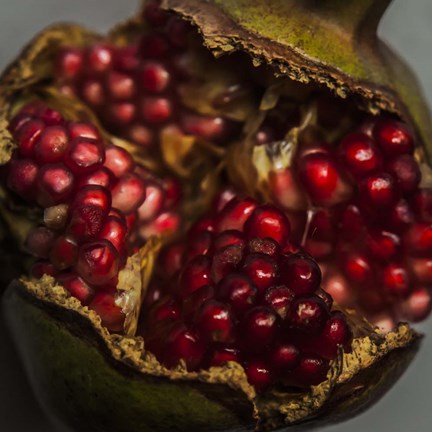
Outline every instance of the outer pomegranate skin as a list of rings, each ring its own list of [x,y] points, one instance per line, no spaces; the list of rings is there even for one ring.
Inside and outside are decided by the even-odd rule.
[[[222,423],[224,420],[224,416],[220,416],[219,414],[219,419]],[[33,361],[38,356],[36,355],[32,357]],[[137,417],[135,416],[129,416],[135,418]],[[59,373],[59,377],[60,376],[63,374]],[[105,393],[102,390],[101,394]],[[127,424],[123,422],[122,425]],[[133,428],[130,428],[130,430],[133,430]],[[113,394],[114,393],[111,393],[111,397]],[[198,425],[198,429],[200,426],[201,425]],[[108,404],[110,403],[107,400]],[[140,429],[138,426],[138,430]],[[95,382],[94,379],[93,382]],[[126,420],[126,419],[127,418],[123,419]],[[180,427],[182,426],[181,424]],[[240,400],[239,402],[241,402]],[[210,424],[209,422],[208,424]],[[184,390],[184,387],[183,388]],[[141,428],[142,430],[142,427]],[[186,429],[187,431],[187,428]]]

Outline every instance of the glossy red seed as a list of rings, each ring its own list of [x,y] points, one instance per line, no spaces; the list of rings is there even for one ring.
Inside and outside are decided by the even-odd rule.
[[[325,153],[311,153],[300,159],[298,163],[299,174],[302,184],[313,203],[320,205],[326,206],[345,201],[349,196],[351,192],[351,188],[341,176],[341,169],[330,155]]]
[[[117,275],[119,268],[119,261],[118,254],[114,246],[108,240],[98,240],[93,242],[87,243],[80,247],[76,268],[79,275],[90,284],[100,286],[107,284],[111,279]]]
[[[196,257],[189,262],[184,268],[181,275],[180,282],[180,290],[179,294],[183,297],[187,296],[191,294],[195,291],[203,286],[207,285],[211,283],[210,274],[210,270],[211,262],[209,258],[205,256],[201,255]]]
[[[107,120],[110,124],[115,125],[120,127],[124,127],[129,124],[134,120],[136,112],[136,108],[135,104],[128,102],[117,102],[110,105],[107,110]]]
[[[384,289],[390,296],[395,297],[407,297],[411,290],[411,282],[409,274],[404,266],[397,264],[392,263],[386,266],[383,270],[383,277]]]
[[[266,290],[264,298],[265,303],[270,307],[283,319],[286,317],[292,306],[295,296],[294,292],[290,289],[282,284],[278,286],[273,286]]]
[[[7,178],[8,187],[22,197],[30,200],[34,200],[37,185],[38,167],[32,159],[12,159],[9,165],[8,180]]]
[[[140,110],[143,120],[152,124],[161,124],[167,122],[173,114],[173,109],[171,101],[167,98],[161,97],[146,96],[141,102],[141,110]]]
[[[148,324],[150,326],[154,326],[161,322],[173,322],[177,320],[181,317],[181,310],[179,306],[175,300],[169,297],[165,297],[160,300],[153,306],[150,314],[147,318]]]
[[[217,291],[218,298],[230,304],[234,311],[239,314],[244,312],[256,303],[257,289],[248,277],[240,273],[231,273],[220,281]]]
[[[227,203],[226,205],[220,213],[217,218],[216,225],[216,231],[220,232],[228,230],[238,230],[242,231],[244,224],[250,215],[254,210],[257,206],[256,201],[250,198],[240,199],[236,198]]]
[[[72,238],[67,236],[61,235],[55,240],[50,251],[50,260],[55,266],[59,270],[63,270],[67,269],[71,267],[76,263],[78,252],[78,246],[76,241]]]
[[[352,133],[345,137],[340,144],[339,149],[339,153],[343,164],[353,175],[359,178],[376,171],[382,167],[382,156],[378,148],[376,148],[371,138],[365,134],[359,133]]]
[[[109,216],[106,220],[101,230],[98,235],[98,239],[104,239],[110,241],[114,247],[115,247],[121,257],[127,251],[125,251],[127,236],[127,228],[125,222],[118,218],[114,216]]]
[[[34,147],[38,139],[45,127],[45,124],[41,120],[33,119],[24,124],[20,129],[16,132],[14,137],[18,143],[18,149],[20,156],[25,157],[32,158],[34,153]]]
[[[374,209],[374,210],[379,209],[387,208],[396,202],[399,194],[395,180],[390,174],[384,173],[372,175],[365,179],[360,185],[360,191],[361,197],[367,205]]]
[[[100,140],[101,137],[96,127],[91,124],[82,122],[70,122],[68,125],[68,129],[69,135],[71,139],[81,138],[85,138],[93,140]]]
[[[182,323],[178,323],[171,329],[166,338],[166,343],[165,352],[162,360],[165,365],[170,368],[177,366],[180,362],[180,359],[184,361],[188,370],[192,371],[198,369],[199,366],[204,356],[205,348],[203,344],[195,333],[189,329]]]
[[[198,255],[207,255],[212,247],[212,234],[208,231],[204,231],[191,238],[188,245],[188,249],[186,257],[188,261]]]
[[[114,182],[114,177],[111,171],[104,167],[102,167],[94,171],[85,175],[80,176],[77,180],[77,186],[78,190],[83,187],[90,185],[100,186],[109,189],[111,188]]]
[[[431,313],[432,307],[432,297],[430,288],[420,286],[415,289],[401,305],[401,313],[404,318],[414,322],[418,322],[423,320]]]
[[[244,243],[244,236],[242,232],[237,230],[227,230],[217,235],[214,240],[213,245],[214,249],[218,249],[223,248],[227,246],[238,244],[243,245]]]
[[[89,306],[90,309],[95,311],[101,319],[102,325],[106,327],[110,332],[123,332],[125,316],[120,307],[116,305],[115,300],[115,295],[110,292],[98,292],[94,297]]]
[[[310,257],[300,254],[283,255],[279,266],[281,282],[293,291],[296,296],[301,296],[313,294],[320,286],[321,282],[321,271],[317,263]]]
[[[88,305],[92,298],[94,294],[94,290],[81,278],[74,273],[63,273],[57,276],[58,282],[74,297],[78,299],[84,305]]]
[[[276,337],[279,324],[278,316],[270,307],[258,306],[247,311],[241,323],[242,333],[243,337],[241,343],[244,344],[247,351],[262,351],[264,347],[270,345]]]
[[[235,362],[240,363],[240,354],[238,350],[234,348],[223,347],[215,349],[210,358],[209,363],[209,367],[216,366],[222,366],[229,362]]]
[[[363,235],[365,228],[365,222],[363,217],[359,209],[356,205],[349,205],[344,207],[340,214],[338,228],[341,236],[345,237],[349,239],[355,238]]]
[[[37,199],[39,204],[43,207],[47,207],[58,204],[67,202],[70,198],[72,194],[74,186],[74,175],[67,167],[62,164],[47,164],[40,169],[37,176],[38,194]]]
[[[260,294],[264,293],[266,289],[273,285],[277,282],[278,274],[278,267],[275,261],[267,255],[256,253],[258,254],[251,254],[247,256],[243,265],[242,270],[251,280],[257,288]]]
[[[74,207],[86,205],[92,205],[101,208],[107,214],[111,208],[111,195],[108,189],[101,186],[93,185],[87,185],[78,190],[71,204],[72,210]]]
[[[56,268],[55,268],[53,264],[47,261],[39,261],[32,265],[30,272],[31,276],[38,279],[42,278],[43,275],[48,275],[54,277],[58,274],[58,272]]]
[[[137,45],[128,45],[123,47],[117,47],[113,53],[113,69],[122,72],[132,72],[136,70],[139,64],[139,59],[137,55]]]
[[[58,74],[63,78],[69,79],[73,79],[80,74],[82,69],[83,63],[83,59],[82,50],[78,48],[68,48],[70,47],[62,49],[57,53],[55,63],[56,73]]]
[[[34,147],[34,153],[36,161],[40,164],[59,162],[62,160],[69,146],[69,138],[66,129],[62,126],[50,126],[43,130],[38,139]]]
[[[300,352],[298,348],[294,345],[289,343],[282,343],[273,348],[269,356],[271,367],[274,369],[280,371],[285,371],[290,370],[294,368],[299,364],[300,360]]]
[[[170,75],[167,69],[163,64],[158,62],[151,61],[145,63],[142,68],[139,72],[138,77],[138,82],[140,86],[144,91],[154,93],[158,93],[162,92],[167,89],[170,79]]]
[[[382,120],[377,123],[373,131],[373,135],[378,144],[385,154],[391,157],[398,156],[398,155],[412,153],[414,149],[414,141],[411,133],[403,123],[394,120],[389,119],[385,120]]]
[[[101,230],[105,221],[107,213],[100,207],[92,205],[82,205],[72,208],[69,218],[69,222],[66,230],[69,235],[80,241],[88,240],[95,237]]]
[[[387,231],[375,231],[369,233],[366,239],[366,244],[369,250],[373,257],[385,261],[387,261],[399,255],[401,251],[401,240],[399,236],[391,232]]]
[[[111,97],[115,100],[126,100],[130,99],[134,96],[135,92],[135,82],[130,74],[114,71],[110,71],[106,77],[106,84]]]
[[[342,268],[345,274],[350,281],[360,284],[366,282],[372,278],[373,274],[373,269],[372,264],[369,258],[365,255],[359,252],[351,252],[344,255],[343,261]]]
[[[192,113],[186,113],[181,116],[180,120],[182,129],[187,133],[210,141],[216,141],[223,140],[223,138],[229,134],[230,126],[228,120],[222,117],[200,115]]]
[[[290,224],[285,214],[273,206],[267,205],[257,206],[246,221],[244,227],[244,232],[249,239],[258,238],[270,238],[276,241],[279,245],[284,246],[289,238],[290,232]]]
[[[305,355],[300,360],[299,364],[289,375],[287,379],[289,384],[303,388],[307,388],[312,385],[316,385],[325,380],[329,366],[327,361],[315,355]]]
[[[140,221],[151,221],[157,217],[163,210],[165,205],[165,194],[161,186],[155,182],[146,182],[146,196],[144,201],[138,209],[138,213]]]
[[[411,225],[415,222],[415,216],[407,201],[402,199],[398,201],[395,205],[391,207],[389,214],[388,222],[390,228],[396,231],[403,231],[407,229]]]
[[[251,360],[246,363],[245,369],[246,375],[249,383],[255,387],[258,392],[263,392],[270,387],[273,381],[273,377],[271,371],[266,363],[260,360]]]
[[[105,153],[105,159],[104,166],[107,168],[118,178],[133,170],[135,165],[134,161],[132,157],[128,151],[122,148],[117,146],[111,145],[106,148]]]
[[[66,165],[76,174],[80,175],[89,173],[101,167],[105,158],[105,154],[103,146],[101,142],[97,140],[93,140],[86,138],[76,138],[71,142],[70,147],[64,159]]]
[[[308,297],[300,298],[295,301],[287,318],[290,325],[295,329],[304,333],[318,333],[323,327],[329,316],[329,312],[323,300],[317,296],[310,296]]]
[[[146,186],[141,177],[133,173],[127,173],[121,177],[115,186],[112,190],[112,205],[126,215],[134,212],[141,206],[145,199],[146,195]]]
[[[96,107],[102,107],[106,101],[106,93],[101,82],[97,79],[89,78],[82,82],[81,87],[81,96],[87,103]]]
[[[140,233],[144,238],[148,238],[153,235],[160,235],[164,234],[167,235],[177,233],[181,226],[181,216],[176,212],[164,212],[159,215],[155,220],[150,223],[143,225],[141,229],[140,228]]]
[[[204,302],[199,309],[195,318],[195,327],[204,339],[213,342],[221,342],[225,343],[232,342],[234,338],[234,317],[230,309],[227,305],[216,300],[211,299]]]
[[[112,58],[113,56],[112,49],[109,45],[101,43],[97,43],[89,48],[86,58],[86,66],[93,72],[101,73],[107,71],[110,67],[112,63]]]

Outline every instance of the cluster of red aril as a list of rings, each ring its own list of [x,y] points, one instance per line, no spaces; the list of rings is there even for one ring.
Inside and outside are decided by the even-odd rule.
[[[193,76],[193,70],[190,66],[193,49],[190,42],[190,26],[184,21],[163,12],[156,2],[147,4],[144,15],[148,28],[143,34],[139,42],[121,48],[107,43],[97,43],[87,48],[68,47],[58,52],[56,63],[56,74],[64,93],[81,99],[96,112],[107,130],[145,147],[153,146],[156,151],[162,130],[170,128],[180,134],[188,134],[216,143],[222,143],[240,129],[238,123],[220,116],[203,115],[193,111],[182,104],[180,93],[182,85],[200,79]]]
[[[379,118],[368,120],[343,137],[336,145],[330,145],[322,141],[308,143],[298,148],[291,167],[271,173],[270,183],[277,203],[289,210],[288,215],[296,224],[297,238],[303,238],[303,246],[319,263],[323,272],[323,286],[341,306],[360,308],[370,320],[390,330],[400,318],[415,321],[423,320],[431,311],[432,273],[432,189],[420,186],[422,176],[420,164],[414,155],[415,143],[412,134],[403,123],[389,118]]]
[[[321,272],[313,258],[290,242],[290,224],[284,213],[271,205],[260,205],[252,199],[234,197],[211,217],[201,218],[189,231],[187,241],[167,246],[160,256],[157,267],[159,271],[154,278],[146,298],[141,331],[148,347],[165,366],[174,368],[182,359],[189,370],[219,366],[233,360],[243,365],[250,383],[260,392],[277,383],[303,388],[323,382],[327,374],[330,360],[335,358],[339,346],[349,349],[353,334],[343,313],[332,309],[332,298],[320,288]],[[221,199],[229,199],[229,193]]]
[[[179,199],[179,187],[175,181],[168,178],[159,180],[142,167],[136,164],[129,152],[122,148],[105,142],[95,127],[85,122],[71,122],[64,119],[60,113],[37,101],[26,104],[11,121],[10,130],[18,147],[7,167],[7,184],[19,197],[41,209],[41,225],[32,229],[27,236],[26,247],[31,254],[39,259],[32,267],[31,274],[35,277],[40,277],[44,274],[52,275],[74,296],[100,314],[105,325],[112,331],[121,331],[124,317],[115,304],[115,292],[118,274],[135,247],[143,244],[145,237],[131,238],[132,228],[140,234],[153,234],[157,228],[168,228],[160,218],[167,220],[167,214],[175,214],[171,209]]]

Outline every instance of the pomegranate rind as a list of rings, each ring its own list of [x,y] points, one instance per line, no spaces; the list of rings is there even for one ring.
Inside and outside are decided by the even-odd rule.
[[[176,12],[200,28],[206,46],[217,56],[239,51],[249,53],[255,65],[268,64],[273,65],[275,75],[288,77],[295,81],[306,83],[314,82],[326,86],[340,97],[359,96],[366,109],[375,114],[384,111],[396,114],[409,123],[413,123],[423,142],[429,159],[432,155],[430,138],[432,130],[429,111],[416,77],[404,61],[375,35],[379,21],[389,3],[388,0],[339,3],[335,0],[312,6],[295,0],[259,0],[252,2],[245,0],[215,0],[211,1],[193,0],[187,2],[180,0],[162,0],[162,7]]]
[[[385,393],[409,365],[419,345],[420,336],[404,324],[386,335],[371,331],[369,327],[360,320],[358,334],[369,334],[354,338],[352,354],[340,354],[332,364],[326,381],[304,393],[295,392],[280,388],[263,395],[257,395],[239,364],[232,362],[223,367],[216,367],[196,372],[188,372],[183,364],[171,370],[161,365],[151,353],[145,350],[145,343],[141,337],[130,337],[111,334],[102,326],[99,316],[72,297],[48,275],[38,281],[22,280],[13,282],[5,293],[3,304],[4,313],[39,398],[54,416],[82,431],[82,418],[87,431],[97,431],[103,423],[105,431],[179,430],[250,430],[251,426],[258,430],[270,430],[283,426],[332,423],[349,417],[368,406]]]

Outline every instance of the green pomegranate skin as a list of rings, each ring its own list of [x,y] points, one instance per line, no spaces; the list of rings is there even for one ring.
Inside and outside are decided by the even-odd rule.
[[[135,373],[132,369],[109,357],[103,342],[89,336],[92,331],[88,323],[88,335],[82,334],[83,324],[78,322],[81,317],[72,311],[68,314],[62,309],[62,320],[57,319],[56,311],[31,299],[24,291],[19,283],[15,281],[6,291],[3,300],[3,312],[36,395],[47,413],[58,423],[64,424],[78,432],[90,432],[213,431],[232,430],[241,431],[252,430],[252,406],[246,399],[242,401],[236,396],[230,401],[228,388],[224,386],[224,399],[217,399],[219,385],[182,381],[170,381],[165,378],[155,377]],[[81,335],[73,330],[81,327]]]

